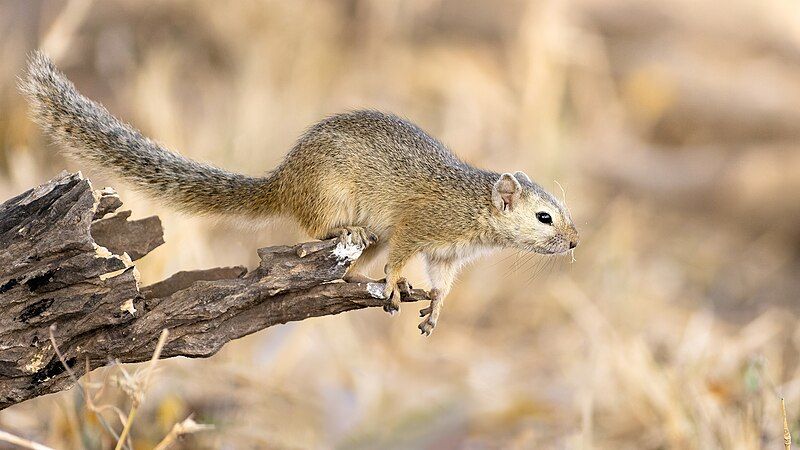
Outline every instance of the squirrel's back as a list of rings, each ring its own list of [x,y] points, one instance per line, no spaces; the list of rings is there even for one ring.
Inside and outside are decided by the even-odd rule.
[[[395,115],[372,110],[359,110],[335,115],[321,121],[308,130],[289,153],[279,169],[282,177],[289,177],[293,174],[308,174],[307,170],[319,167],[319,176],[334,178],[360,199],[373,204],[390,203],[401,206],[426,195],[426,203],[436,203],[438,198],[451,204],[457,196],[474,203],[475,196],[484,196],[498,175],[478,169],[462,161],[441,143],[412,122]],[[430,196],[435,193],[444,194],[443,190],[454,191],[454,196],[446,195]]]
[[[298,141],[276,172],[283,185],[303,186],[284,190],[287,202],[306,202],[308,192],[300,192],[306,187],[314,189],[314,195],[322,197],[326,202],[334,202],[354,209],[346,214],[355,223],[373,222],[390,217],[395,221],[401,220],[403,210],[428,208],[440,215],[447,210],[453,220],[460,214],[465,215],[463,223],[470,223],[481,208],[488,209],[491,186],[499,175],[478,169],[464,162],[437,140],[413,123],[395,115],[371,110],[358,110],[328,117],[311,127]],[[300,195],[290,195],[289,190]],[[302,209],[292,204],[294,210]]]

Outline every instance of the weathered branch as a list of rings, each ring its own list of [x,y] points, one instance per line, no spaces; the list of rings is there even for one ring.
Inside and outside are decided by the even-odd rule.
[[[383,304],[380,283],[343,283],[341,278],[363,249],[333,240],[259,249],[260,265],[252,271],[239,267],[180,272],[163,281],[139,289],[137,270],[132,263],[163,243],[161,224],[157,216],[129,222],[130,211],[114,213],[122,204],[113,189],[93,190],[90,182],[78,174],[62,173],[58,178],[0,204],[0,409],[35,397],[66,389],[73,384],[49,341],[49,327],[55,323],[55,337],[68,365],[80,376],[85,370],[87,359],[91,368],[103,366],[115,359],[125,362],[139,362],[149,359],[162,328],[171,330],[162,356],[209,357],[218,351],[225,343],[273,325]],[[429,299],[423,290],[414,290],[402,300],[415,301]]]

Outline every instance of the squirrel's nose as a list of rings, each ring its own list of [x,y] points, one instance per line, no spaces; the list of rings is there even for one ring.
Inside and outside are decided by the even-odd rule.
[[[577,242],[575,241],[571,241],[569,245],[570,250],[571,249],[573,249],[577,246]]]

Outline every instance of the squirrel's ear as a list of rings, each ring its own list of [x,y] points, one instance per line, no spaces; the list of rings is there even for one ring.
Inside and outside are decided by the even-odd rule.
[[[523,181],[527,182],[532,183],[532,181],[528,175],[521,171],[514,172],[514,176],[518,181],[523,182]]]
[[[509,173],[503,173],[500,177],[494,184],[492,192],[492,203],[499,211],[512,211],[518,202],[522,188],[518,180]]]

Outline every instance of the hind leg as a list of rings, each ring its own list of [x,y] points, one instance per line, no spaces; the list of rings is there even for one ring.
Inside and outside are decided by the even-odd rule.
[[[386,282],[384,292],[384,297],[386,301],[384,310],[392,314],[399,311],[399,307],[402,293],[408,293],[411,289],[407,281],[401,274],[409,260],[419,251],[419,247],[417,243],[406,234],[404,229],[398,228],[394,230],[390,239],[388,260],[385,268],[386,276]]]

